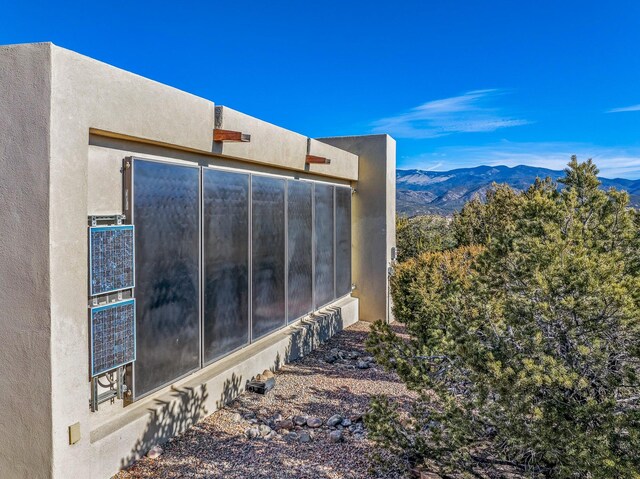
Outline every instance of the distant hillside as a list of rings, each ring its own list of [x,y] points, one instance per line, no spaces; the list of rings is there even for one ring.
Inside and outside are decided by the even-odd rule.
[[[482,166],[445,171],[397,170],[397,211],[402,214],[411,216],[419,214],[433,214],[450,215],[461,208],[465,202],[477,195],[484,196],[489,186],[494,182],[507,184],[516,189],[525,189],[535,181],[536,177],[557,179],[563,176],[563,172],[549,169],[521,165],[516,167],[498,166]],[[633,206],[640,206],[640,180],[614,179],[600,178],[604,188],[614,187],[629,192]]]

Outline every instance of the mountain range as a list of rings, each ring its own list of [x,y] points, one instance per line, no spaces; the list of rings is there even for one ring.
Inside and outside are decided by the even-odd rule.
[[[396,179],[397,212],[404,215],[412,216],[422,214],[450,215],[457,211],[469,200],[478,195],[483,199],[491,183],[505,183],[518,190],[525,189],[534,182],[537,177],[542,178],[550,177],[555,180],[564,176],[564,171],[521,165],[516,167],[498,166],[482,166],[445,171],[405,170],[397,170]],[[613,187],[629,192],[633,206],[640,207],[640,180],[600,178],[603,188]]]

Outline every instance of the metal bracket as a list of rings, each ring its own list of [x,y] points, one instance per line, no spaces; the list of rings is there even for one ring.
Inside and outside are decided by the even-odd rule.
[[[122,225],[125,219],[125,215],[116,214],[118,215],[89,215],[89,224],[93,227],[101,225],[113,225],[114,223],[117,225]]]
[[[116,399],[122,399],[127,389],[124,380],[124,367],[120,367],[115,370],[104,374],[104,375],[93,377],[91,379],[91,391],[90,408],[92,412],[98,411],[99,405],[108,401],[112,402]],[[107,390],[99,394],[99,388],[101,387]],[[107,384],[102,384],[101,379],[107,380]]]

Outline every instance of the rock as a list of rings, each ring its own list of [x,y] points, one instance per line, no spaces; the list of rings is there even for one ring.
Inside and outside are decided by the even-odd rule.
[[[275,428],[276,430],[280,430],[284,429],[289,430],[293,429],[294,425],[292,420],[288,419],[275,423]]]
[[[326,356],[325,357],[325,362],[332,364],[336,362],[338,358],[334,355],[330,354]]]
[[[359,353],[355,351],[351,351],[346,354],[347,359],[354,360],[358,358],[359,357]]]
[[[265,437],[272,432],[272,429],[268,426],[263,424],[258,427],[259,432],[261,436]]]
[[[267,409],[263,408],[259,410],[259,414],[264,417],[268,415],[268,413]]]
[[[275,431],[271,431],[270,433],[265,436],[264,437],[265,440],[270,440],[277,436],[277,433]]]
[[[306,431],[301,431],[299,435],[298,434],[299,440],[299,442],[304,443],[309,443],[311,440],[311,435]]]
[[[285,440],[290,441],[296,441],[299,439],[299,435],[295,432],[289,432],[284,436]]]
[[[363,360],[358,360],[356,365],[358,369],[366,369],[370,368],[370,364],[367,362]]]
[[[364,414],[359,412],[358,412],[351,414],[350,417],[351,422],[354,423],[362,422]]]
[[[305,416],[295,416],[293,419],[293,421],[296,425],[301,426],[305,425],[307,422],[307,417]]]
[[[252,428],[248,428],[245,432],[245,436],[249,439],[254,439],[260,436],[260,432],[258,428],[254,427],[250,427]]]
[[[334,443],[338,443],[343,441],[343,435],[342,431],[338,430],[335,430],[330,432],[329,437],[330,442]]]
[[[374,363],[375,363],[375,359],[373,357],[369,356],[364,358],[363,357],[363,362],[364,361],[371,364]]]
[[[323,422],[320,418],[314,417],[312,417],[307,419],[306,423],[308,427],[313,428],[318,428],[322,426]]]
[[[347,356],[345,352],[337,348],[333,348],[330,350],[330,354],[336,358],[336,360],[343,360]]]
[[[250,411],[250,412],[245,413],[243,417],[247,420],[254,419],[256,416],[255,412]]]
[[[352,425],[352,423],[351,419],[347,418],[344,418],[341,423],[342,426],[344,427],[348,427]]]
[[[326,421],[327,426],[331,427],[335,427],[343,421],[343,417],[341,415],[337,414],[332,416]]]
[[[283,416],[281,414],[277,413],[276,414],[272,416],[271,420],[274,422],[279,422],[283,420]]]
[[[148,451],[147,456],[147,457],[151,459],[155,459],[161,456],[163,452],[163,450],[159,445],[155,445]]]
[[[275,376],[273,372],[270,370],[266,369],[261,375],[264,381],[265,380],[271,378],[272,378]]]
[[[243,420],[243,416],[239,413],[234,413],[231,418],[233,422],[240,422]]]

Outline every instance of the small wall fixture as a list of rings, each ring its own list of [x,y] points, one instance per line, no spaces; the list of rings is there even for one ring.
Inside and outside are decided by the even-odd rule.
[[[251,135],[243,133],[238,131],[219,129],[214,129],[213,134],[213,138],[215,142],[251,142]]]
[[[306,159],[306,163],[309,164],[330,164],[331,160],[327,158],[307,154]]]

